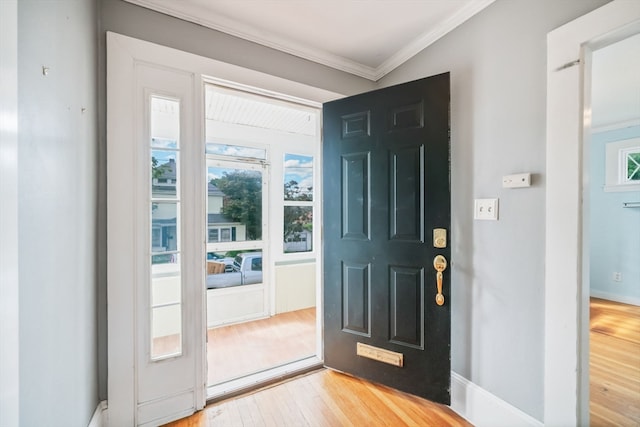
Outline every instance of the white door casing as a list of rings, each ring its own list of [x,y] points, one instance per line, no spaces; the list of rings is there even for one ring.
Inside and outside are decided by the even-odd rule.
[[[108,425],[156,425],[185,415],[204,406],[206,394],[205,327],[206,322],[204,274],[205,232],[204,180],[198,178],[205,175],[204,143],[203,104],[204,81],[213,79],[226,82],[237,88],[249,87],[282,94],[294,101],[305,100],[320,103],[338,98],[342,95],[147,42],[107,32],[107,115],[108,299]],[[183,240],[181,247],[182,260],[183,347],[181,356],[151,363],[144,347],[149,345],[149,261],[141,248],[150,244],[149,193],[149,154],[148,135],[144,131],[149,119],[144,112],[145,100],[153,93],[180,101],[183,150],[199,150],[198,154],[184,152],[184,158],[196,159],[182,165],[190,173],[181,175],[182,203],[193,203],[191,211],[199,213],[192,218],[181,218],[182,236],[202,236],[198,239]]]
[[[18,241],[18,82],[18,0],[0,1],[0,174],[0,196],[2,200],[0,207],[0,251],[0,425],[9,427],[18,426],[20,419],[20,377],[19,296]]]
[[[204,262],[200,256],[202,249],[195,230],[202,230],[201,218],[186,212],[199,212],[202,201],[196,188],[203,185],[197,179],[203,166],[190,160],[195,152],[202,152],[202,141],[196,121],[202,102],[197,78],[193,73],[136,61],[121,52],[110,50],[108,76],[108,140],[107,144],[108,184],[108,223],[109,417],[111,425],[155,425],[190,414],[204,406],[204,393],[201,379],[204,371],[204,336],[202,298]],[[150,102],[153,95],[174,99],[179,106],[181,170],[190,172],[178,174],[179,197],[178,223],[180,246],[179,277],[179,302],[182,349],[178,356],[151,361],[151,325],[153,313],[151,309],[151,212]],[[183,209],[188,205],[195,209]]]
[[[589,93],[584,91],[589,85],[589,62],[591,50],[616,41],[637,32],[640,21],[640,2],[616,0],[553,31],[548,34],[547,71],[547,134],[546,151],[547,184],[546,193],[545,293],[545,363],[544,422],[548,426],[587,425],[589,412],[588,373],[589,352],[588,347],[588,282],[584,280],[583,251],[583,137],[589,132],[589,122],[583,119],[589,108]]]

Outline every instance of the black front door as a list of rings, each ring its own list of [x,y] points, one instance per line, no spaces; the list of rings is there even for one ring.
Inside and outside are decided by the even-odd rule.
[[[324,281],[324,357],[326,366],[445,404],[450,404],[450,270],[444,267],[450,256],[449,73],[330,102],[324,105],[323,165]],[[440,254],[441,291],[437,299],[438,283],[434,260]]]

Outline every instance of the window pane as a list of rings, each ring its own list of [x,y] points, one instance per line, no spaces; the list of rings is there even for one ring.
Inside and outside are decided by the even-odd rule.
[[[155,148],[177,149],[178,144],[177,140],[171,139],[160,138],[152,137],[151,140],[151,146]]]
[[[151,150],[151,169],[152,191],[152,198],[176,198],[178,185],[177,155],[177,151],[157,150]]]
[[[285,154],[284,161],[284,200],[289,201],[313,201],[313,157],[291,154]]]
[[[179,101],[153,96],[150,100],[150,178],[151,182],[150,207],[150,290],[150,356],[152,360],[178,356],[182,351],[182,307],[181,303],[182,281],[180,258],[180,214],[179,167],[180,107]]]
[[[284,206],[284,253],[301,252],[308,252],[313,250],[312,242],[313,230],[313,208],[310,206]]]
[[[208,229],[219,229],[220,241],[248,241],[261,240],[262,236],[262,172],[253,170],[223,168],[217,167],[208,167],[208,200],[207,207]]]
[[[206,145],[206,153],[210,154],[240,158],[245,158],[265,160],[266,158],[266,149],[248,147],[207,142]]]
[[[152,147],[167,148],[179,148],[180,124],[180,101],[153,96],[151,99],[151,143]]]
[[[172,305],[152,308],[151,317],[152,315],[151,356],[152,360],[167,357],[178,355],[181,353],[182,346],[181,337],[181,306],[179,303]]]
[[[233,258],[227,256],[207,261],[207,272],[206,283],[208,289],[213,289],[233,287],[261,283],[263,278],[262,271],[262,251],[244,251],[239,253]],[[225,255],[231,255],[230,251]]]
[[[180,303],[181,299],[180,272],[177,270],[177,274],[161,276],[152,278],[152,307],[175,304]]]
[[[640,181],[640,152],[633,152],[627,154],[627,181]]]
[[[175,202],[151,202],[152,229],[151,238],[151,251],[155,254],[165,252],[178,251],[177,215],[179,203]]]

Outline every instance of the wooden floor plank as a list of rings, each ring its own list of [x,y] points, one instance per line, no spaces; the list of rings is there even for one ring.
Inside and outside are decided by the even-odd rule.
[[[252,427],[276,425],[280,427],[292,426],[299,427],[309,426],[318,427],[341,426],[457,426],[464,427],[472,425],[446,406],[437,404],[408,394],[333,371],[323,369],[256,392],[210,405],[198,414],[166,425],[172,427],[222,427],[233,426]]]
[[[590,412],[591,426],[597,427],[616,426],[640,426],[640,307],[599,299],[592,297],[590,311]]]
[[[258,426],[383,426],[470,426],[468,422],[457,415],[449,408],[398,391],[332,371],[322,370],[246,395],[213,404],[192,416],[168,425],[172,427],[237,426],[247,427]],[[591,335],[590,382],[591,392],[590,413],[592,426],[640,426],[640,307],[592,298],[591,309]],[[254,340],[267,335],[277,337],[280,342],[289,342],[295,327],[300,331],[312,332],[314,338],[304,345],[305,351],[313,353],[315,344],[315,313],[301,312],[272,322],[268,333],[263,329],[268,323],[248,325],[244,328],[234,327],[220,328],[216,335],[218,346],[228,349],[228,342],[246,342],[247,336]],[[253,364],[270,362],[274,358],[265,354],[274,349],[263,343],[258,343],[263,358],[238,357],[237,348],[219,356],[237,363]]]
[[[208,375],[208,385],[212,385],[294,361],[315,355],[316,351],[316,311],[314,307],[280,314],[265,319],[209,329],[207,347]]]

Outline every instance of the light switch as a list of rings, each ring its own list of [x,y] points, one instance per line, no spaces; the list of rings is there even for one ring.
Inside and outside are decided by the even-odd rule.
[[[475,199],[474,208],[474,219],[481,220],[498,220],[498,210],[499,206],[497,197],[493,199]]]

